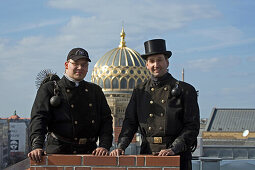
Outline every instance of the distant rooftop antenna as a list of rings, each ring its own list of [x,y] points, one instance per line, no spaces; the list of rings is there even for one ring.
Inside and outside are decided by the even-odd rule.
[[[182,81],[184,81],[184,67],[182,70]]]

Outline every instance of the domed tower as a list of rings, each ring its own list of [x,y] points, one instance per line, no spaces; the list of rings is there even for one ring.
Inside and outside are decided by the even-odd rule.
[[[95,65],[92,74],[92,82],[93,82],[101,86],[105,94],[110,94],[115,93],[120,94],[127,93],[131,93],[136,84],[140,83],[147,79],[149,75],[149,71],[145,68],[145,61],[141,57],[139,53],[127,47],[125,41],[125,33],[123,27],[120,35],[121,39],[119,47],[113,49],[108,52],[102,57],[101,57]]]
[[[92,82],[99,85],[102,89],[105,95],[112,112],[114,120],[114,127],[115,141],[117,141],[124,117],[125,112],[126,108],[131,96],[134,87],[138,84],[145,81],[150,77],[150,73],[146,68],[144,59],[142,59],[139,53],[134,50],[127,47],[126,45],[124,27],[120,34],[121,39],[120,42],[119,47],[113,49],[109,51],[103,56],[98,60],[93,69],[92,74]]]

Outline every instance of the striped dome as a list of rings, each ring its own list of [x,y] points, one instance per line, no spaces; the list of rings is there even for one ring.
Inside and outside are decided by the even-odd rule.
[[[115,48],[106,53],[103,57],[101,57],[94,67],[111,66],[115,67],[120,66],[126,66],[145,67],[145,62],[141,57],[139,53],[127,47],[118,47],[120,48]]]
[[[145,61],[141,57],[139,53],[127,47],[126,48],[124,37],[125,39],[125,33],[122,27],[120,46],[111,50],[101,57],[95,65],[92,72],[92,82],[98,84],[102,88],[104,92],[113,92],[111,91],[120,92],[126,92],[130,93],[136,85],[144,81],[149,78],[150,74],[148,70],[147,70],[145,66]]]

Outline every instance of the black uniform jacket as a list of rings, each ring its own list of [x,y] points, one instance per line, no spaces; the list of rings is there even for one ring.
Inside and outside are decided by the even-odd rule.
[[[170,148],[177,154],[187,151],[190,151],[190,147],[195,144],[197,136],[199,132],[200,124],[199,119],[199,109],[197,101],[197,92],[192,86],[184,82],[177,81],[168,72],[167,79],[158,85],[154,85],[152,80],[150,79],[146,82],[138,85],[134,90],[126,111],[121,133],[118,142],[118,148],[124,149],[128,146],[139,127],[140,132],[142,136],[141,154],[150,154],[153,152],[158,152],[162,149]],[[178,89],[180,90],[180,94],[175,96],[171,94],[172,89],[177,86],[179,82]],[[154,137],[162,137],[163,142],[155,141]]]
[[[70,139],[91,138],[95,138],[93,147],[96,147],[95,142],[99,137],[99,146],[109,150],[112,144],[112,119],[111,112],[101,88],[95,84],[84,81],[84,80],[80,82],[78,87],[75,87],[75,83],[71,82],[64,75],[57,83],[60,88],[60,92],[61,104],[56,107],[51,106],[49,101],[53,94],[54,86],[54,82],[52,81],[46,83],[41,86],[38,91],[32,109],[30,127],[30,141],[33,149],[39,148],[43,148],[45,136],[49,131],[62,137]],[[90,148],[91,150],[96,148]]]

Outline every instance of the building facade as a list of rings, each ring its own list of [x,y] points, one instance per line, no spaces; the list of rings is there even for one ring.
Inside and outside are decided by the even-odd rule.
[[[203,156],[208,157],[213,157],[220,158],[226,160],[255,159],[255,128],[254,124],[255,120],[255,109],[241,108],[213,108],[210,118],[206,126],[206,128],[202,135],[203,139]]]
[[[30,120],[30,119],[25,118],[21,118],[17,115],[15,110],[13,115],[8,118],[0,118],[0,165],[0,169],[16,163],[23,160],[27,158],[27,154],[29,150],[28,137],[29,133],[28,128]]]

